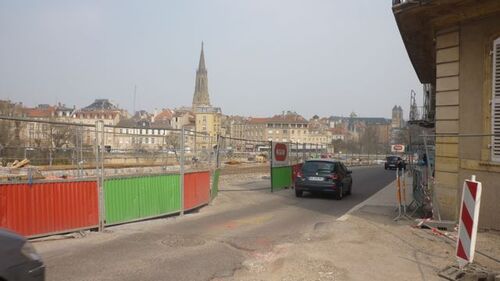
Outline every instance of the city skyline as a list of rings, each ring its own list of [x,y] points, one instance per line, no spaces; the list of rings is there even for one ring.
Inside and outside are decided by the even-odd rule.
[[[49,1],[42,4],[21,2],[5,2],[0,5],[0,37],[6,39],[0,48],[0,74],[3,78],[0,84],[0,98],[26,102],[30,107],[40,103],[53,104],[60,101],[68,105],[84,106],[97,98],[108,98],[129,111],[133,108],[134,85],[137,85],[136,109],[173,108],[191,103],[200,43],[204,40],[207,68],[210,73],[211,102],[223,108],[225,115],[266,116],[285,110],[293,110],[309,117],[313,115],[347,115],[353,111],[364,116],[390,116],[390,110],[394,104],[401,104],[407,113],[410,89],[420,90],[420,85],[413,71],[390,11],[390,3],[370,1],[344,2],[316,1],[306,4],[299,1],[269,1],[235,2],[222,1],[152,2],[137,4],[133,2],[67,2]],[[351,59],[361,54],[364,59],[355,61]]]

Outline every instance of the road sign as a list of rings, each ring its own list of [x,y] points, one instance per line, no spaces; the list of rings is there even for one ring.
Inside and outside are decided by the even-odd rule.
[[[462,268],[467,264],[472,262],[474,257],[479,214],[482,185],[481,183],[476,181],[474,174],[470,180],[465,180],[463,187],[458,235],[459,237],[457,242],[456,255],[460,268]]]
[[[396,153],[403,153],[405,150],[405,146],[401,144],[394,144],[396,145],[391,145],[391,152]]]
[[[272,152],[272,156],[273,166],[282,166],[289,165],[289,151],[288,144],[284,143],[273,143]]]

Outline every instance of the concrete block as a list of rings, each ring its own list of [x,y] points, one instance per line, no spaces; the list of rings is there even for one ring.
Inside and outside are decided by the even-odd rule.
[[[437,92],[436,95],[436,104],[437,106],[444,105],[458,105],[459,103],[459,92],[457,91],[451,91],[447,92]]]
[[[459,62],[452,62],[448,63],[436,64],[436,77],[439,78],[439,77],[452,76],[459,75]]]
[[[457,76],[454,76],[452,77],[437,78],[436,81],[436,91],[447,91],[458,90],[459,88],[459,77]]]
[[[453,48],[449,48],[438,50],[436,52],[436,63],[455,62],[459,60],[459,47],[451,47]]]
[[[452,32],[444,34],[437,35],[436,38],[436,49],[440,49],[459,45],[459,33],[457,30],[456,32]]]
[[[459,107],[457,106],[436,106],[436,120],[458,120],[459,116]]]

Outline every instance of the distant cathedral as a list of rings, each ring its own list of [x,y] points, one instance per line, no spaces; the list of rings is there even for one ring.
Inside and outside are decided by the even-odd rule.
[[[195,109],[201,107],[211,107],[209,95],[208,90],[208,81],[207,70],[205,64],[203,45],[202,41],[202,45],[200,57],[199,64],[196,74],[195,88],[192,105],[194,111]]]
[[[404,126],[403,114],[403,110],[401,106],[397,106],[395,105],[392,110],[392,118],[391,127],[394,128],[403,128]]]

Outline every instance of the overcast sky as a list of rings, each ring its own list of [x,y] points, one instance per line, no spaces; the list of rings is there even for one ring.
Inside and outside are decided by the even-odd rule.
[[[199,58],[201,41],[205,41],[205,55],[209,80],[209,91],[212,104],[222,108],[223,113],[251,116],[269,116],[287,110],[293,110],[307,117],[317,114],[321,116],[346,115],[353,111],[362,116],[376,116],[389,117],[394,104],[402,105],[407,116],[410,90],[415,89],[421,97],[421,87],[406,53],[390,8],[391,0],[359,0],[355,1],[325,0],[261,0],[237,1],[233,0],[125,1],[90,1],[14,1],[0,0],[0,99],[8,99],[30,105],[61,102],[67,105],[81,107],[88,105],[96,98],[107,98],[132,112],[134,85],[137,85],[136,109],[172,108],[191,104],[194,90],[195,73]]]

